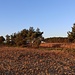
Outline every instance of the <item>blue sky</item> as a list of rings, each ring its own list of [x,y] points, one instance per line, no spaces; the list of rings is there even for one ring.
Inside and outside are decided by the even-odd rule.
[[[47,37],[65,37],[67,36],[67,32],[70,31],[71,31],[71,26],[72,28],[74,21],[75,23],[75,0],[0,0],[0,35],[5,36],[6,34],[10,34],[9,35],[15,32],[21,31],[23,29],[28,29],[30,27],[34,27],[35,30],[37,27],[41,29],[40,30],[44,32],[43,36],[46,38]]]

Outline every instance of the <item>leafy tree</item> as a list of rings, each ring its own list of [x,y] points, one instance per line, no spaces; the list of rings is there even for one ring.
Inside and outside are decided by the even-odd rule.
[[[75,24],[74,22],[71,33],[69,30],[68,34],[68,38],[69,42],[75,42]]]

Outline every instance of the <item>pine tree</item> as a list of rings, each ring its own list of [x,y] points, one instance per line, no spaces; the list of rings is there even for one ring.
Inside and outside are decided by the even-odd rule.
[[[74,22],[71,33],[69,30],[68,34],[68,38],[69,42],[73,43],[74,41],[75,43],[75,24]]]

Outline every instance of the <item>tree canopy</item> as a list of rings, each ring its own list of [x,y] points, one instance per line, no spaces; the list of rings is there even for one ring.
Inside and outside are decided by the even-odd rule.
[[[9,36],[10,35],[6,35],[6,41],[7,45],[14,46],[24,46],[25,48],[25,46],[38,47],[39,47],[40,44],[43,37],[42,36],[43,32],[40,32],[40,29],[38,27],[35,31],[33,27],[30,27],[28,31],[28,29],[24,29],[21,31],[17,33],[15,33]],[[37,46],[35,46],[35,45],[36,45]]]

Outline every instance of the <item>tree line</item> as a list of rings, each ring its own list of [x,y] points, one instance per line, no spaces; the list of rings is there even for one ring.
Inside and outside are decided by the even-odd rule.
[[[43,32],[42,33],[38,27],[36,30],[32,27],[31,27],[28,29],[24,29],[21,31],[17,33],[14,33],[10,35],[7,34],[6,36],[6,40],[3,36],[0,36],[0,47],[2,44],[2,46],[6,45],[4,46],[15,46],[28,47],[39,47],[39,46],[41,42],[42,41],[50,43],[75,43],[75,24],[74,22],[72,29],[72,31],[67,32],[68,36],[66,37],[55,37],[43,39],[45,38],[42,36]]]
[[[52,37],[44,39],[45,42],[50,43],[68,43],[68,37]]]
[[[7,34],[6,36],[6,40],[3,36],[0,36],[0,41],[1,45],[10,46],[15,46],[28,47],[39,47],[39,46],[41,42],[42,39],[43,41],[43,35],[42,37],[43,31],[42,33],[38,27],[36,30],[32,27],[28,28],[30,29],[24,29],[21,31],[17,33],[14,33],[10,35]]]
[[[46,37],[45,42],[52,43],[75,43],[75,24],[74,22],[72,29],[72,31],[69,31],[67,32],[68,36],[66,37],[55,37],[47,38]]]

